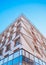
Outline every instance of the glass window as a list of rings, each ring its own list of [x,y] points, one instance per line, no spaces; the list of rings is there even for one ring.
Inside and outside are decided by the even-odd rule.
[[[30,59],[33,60],[34,60],[34,56],[30,54]]]
[[[43,65],[42,64],[42,62],[39,58],[39,64]]]
[[[46,65],[44,61],[43,64],[44,65]]]
[[[22,50],[22,55],[25,56],[25,52],[26,51]]]
[[[17,65],[18,62],[19,64],[20,58],[18,57],[14,59],[13,60],[13,65]]]
[[[12,60],[8,62],[8,65],[13,65],[13,64]]]
[[[29,58],[29,54],[30,53],[26,52],[26,57]]]
[[[7,65],[8,63],[7,62],[2,65]]]
[[[35,65],[40,65],[40,64],[36,62]]]
[[[6,63],[8,61],[8,57],[4,59],[4,63]]]
[[[39,63],[38,58],[35,57],[35,62]]]
[[[0,63],[0,65],[4,64],[3,63],[3,60],[1,60]]]
[[[15,41],[15,45],[13,46],[16,46],[20,44],[20,37],[18,37]]]
[[[22,65],[22,63],[19,63],[19,65]]]
[[[6,47],[6,52],[10,50],[10,45],[9,43]]]
[[[15,54],[14,52],[14,58],[18,57],[20,53],[19,52],[18,50]]]
[[[22,55],[23,50],[20,50],[20,55]]]
[[[16,44],[16,46],[20,44],[17,40],[15,46]]]
[[[9,61],[13,59],[13,54],[9,56]]]

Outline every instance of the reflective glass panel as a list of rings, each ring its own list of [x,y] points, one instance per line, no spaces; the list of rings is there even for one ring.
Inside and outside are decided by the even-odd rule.
[[[8,62],[8,65],[13,65],[13,64],[12,60]]]
[[[1,60],[0,63],[0,65],[4,64],[3,63],[3,60]]]
[[[13,59],[13,54],[9,56],[9,61]]]
[[[14,54],[14,58],[18,57],[19,55],[19,51],[15,53]]]
[[[42,65],[42,62],[39,58],[39,64]]]
[[[8,61],[8,57],[4,59],[4,63]]]
[[[43,65],[46,65],[44,62],[43,61]]]
[[[35,57],[35,62],[39,63],[38,58]]]

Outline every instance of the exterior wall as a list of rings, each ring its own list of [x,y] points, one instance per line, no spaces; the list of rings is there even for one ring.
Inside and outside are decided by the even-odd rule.
[[[21,41],[22,39],[23,47],[25,49],[28,50],[30,53],[32,53],[39,58],[43,59],[45,62],[46,58],[45,58],[46,57],[46,50],[45,49],[46,49],[46,42],[45,42],[46,41],[44,37],[39,33],[40,32],[35,29],[35,27],[27,22],[28,21],[22,18],[22,22],[21,25],[22,25],[21,34],[22,35]],[[25,44],[27,44],[25,45]],[[35,48],[35,47],[37,47]],[[29,46],[29,47],[28,46]],[[36,49],[37,48],[37,49]],[[43,49],[44,48],[44,49]]]
[[[11,26],[6,30],[2,33],[0,42],[1,44],[0,45],[0,49],[2,46],[3,52],[2,50],[2,55],[0,57],[1,59],[5,57],[6,55],[10,55],[10,54],[14,53],[14,50],[19,49],[21,48],[21,44],[17,45],[18,46],[15,46],[16,40],[20,37],[19,33],[16,37],[17,32],[16,34],[17,28],[17,27],[19,23],[17,25],[17,22],[14,22],[16,23]],[[7,51],[7,46],[9,46],[10,44],[10,48],[7,52],[6,49]],[[20,43],[20,41],[18,42]]]

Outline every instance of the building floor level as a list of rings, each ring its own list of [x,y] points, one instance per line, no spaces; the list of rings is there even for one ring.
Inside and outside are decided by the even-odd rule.
[[[34,56],[30,53],[24,50],[25,49],[21,49],[16,52],[5,58],[1,60],[0,61],[0,65],[46,65],[46,62],[43,61]]]

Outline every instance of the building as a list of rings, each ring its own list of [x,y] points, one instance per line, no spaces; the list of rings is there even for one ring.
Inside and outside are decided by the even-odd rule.
[[[3,32],[2,33],[0,36],[0,65],[46,65],[46,40],[44,36],[35,28],[35,26],[30,23],[29,20],[27,20],[23,15],[21,16],[12,24]]]

